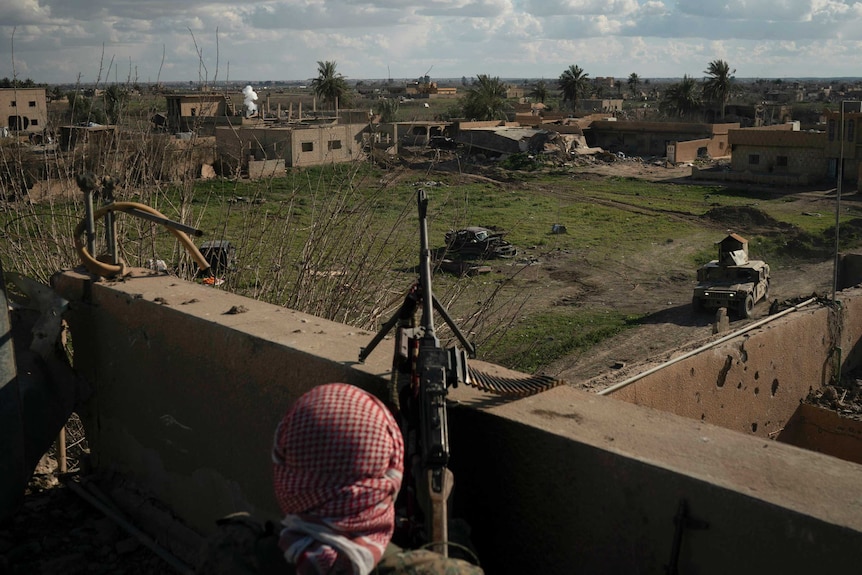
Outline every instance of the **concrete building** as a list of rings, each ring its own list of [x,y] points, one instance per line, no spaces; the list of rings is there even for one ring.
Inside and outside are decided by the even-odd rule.
[[[110,125],[88,125],[86,126],[61,126],[59,129],[59,146],[61,150],[66,151],[71,150],[77,146],[91,144],[106,145],[116,138],[116,126]]]
[[[622,111],[623,102],[623,98],[615,99],[582,99],[578,101],[578,111],[587,112],[591,113],[596,112],[613,113]]]
[[[0,127],[7,127],[10,131],[40,133],[47,127],[48,120],[46,94],[45,88],[5,88],[0,90]]]
[[[729,142],[732,150],[731,171],[720,175],[720,179],[730,181],[742,181],[775,184],[803,185],[837,178],[843,159],[843,180],[857,189],[862,178],[862,144],[857,129],[862,118],[859,102],[847,102],[855,111],[846,108],[843,117],[839,111],[825,112],[823,130],[800,130],[798,123],[791,122],[786,124],[759,128],[737,129],[729,131]],[[692,177],[700,178],[716,176],[705,172]]]
[[[167,129],[172,132],[206,132],[206,135],[211,135],[215,126],[221,124],[230,124],[228,118],[235,115],[234,107],[228,96],[222,94],[206,93],[189,93],[187,94],[170,94],[166,96],[167,114],[166,112]]]
[[[739,128],[739,124],[706,124],[696,123],[621,121],[610,119],[602,121],[593,121],[585,132],[586,140],[591,147],[599,147],[613,153],[620,152],[630,156],[654,156],[665,157],[668,153],[668,144],[675,144],[676,162],[689,161],[701,153],[713,158],[729,156],[728,132],[732,129]],[[693,156],[689,153],[692,147],[696,150]],[[697,141],[686,145],[679,145]]]
[[[820,181],[835,173],[835,162],[830,160],[826,134],[822,132],[804,132],[794,129],[794,123],[781,126],[732,130],[729,135],[729,139],[732,151],[731,168],[734,173],[755,176],[774,176],[777,183],[791,177],[802,183]]]
[[[526,97],[527,91],[524,86],[512,85],[511,84],[506,86],[506,99],[516,99],[520,100]]]
[[[215,127],[217,153],[222,165],[235,173],[253,173],[262,165],[257,162],[262,162],[276,172],[287,167],[299,167],[352,161],[361,157],[363,146],[363,132],[367,131],[369,124],[333,124],[315,125],[303,124],[269,125],[258,122],[234,127]]]
[[[843,176],[845,181],[853,180],[858,184],[858,180],[862,179],[862,139],[859,135],[860,123],[862,123],[862,102],[857,101],[840,103],[844,108],[843,118],[840,110],[828,111],[824,114],[825,126],[825,145],[829,160],[827,172],[827,177],[838,177],[838,168],[843,159]]]

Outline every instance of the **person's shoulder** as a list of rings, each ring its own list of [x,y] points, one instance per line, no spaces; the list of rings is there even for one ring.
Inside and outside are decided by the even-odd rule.
[[[480,567],[461,559],[452,558],[427,550],[412,550],[402,549],[390,544],[373,573],[380,575],[483,575],[483,571]]]
[[[248,513],[236,513],[218,520],[215,531],[206,538],[199,553],[199,560],[195,570],[197,575],[213,575],[290,574],[294,573],[293,567],[287,563],[278,545],[278,536],[272,523],[256,521]]]

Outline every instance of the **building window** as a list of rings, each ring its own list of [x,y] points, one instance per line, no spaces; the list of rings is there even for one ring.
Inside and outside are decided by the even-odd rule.
[[[314,150],[314,146],[313,142],[302,142],[301,145],[301,151],[304,152],[313,152]]]
[[[29,107],[34,108],[36,107],[36,101],[29,101],[28,104]]]
[[[786,156],[777,156],[776,159],[776,167],[787,167],[788,165],[788,157]]]
[[[342,142],[339,140],[330,140],[328,143],[328,150],[332,151],[333,150],[338,150],[342,148]]]
[[[31,126],[37,126],[38,124],[38,119],[31,119],[30,124],[31,122]]]
[[[847,122],[847,135],[846,140],[851,142],[855,140],[855,121],[852,119]]]
[[[13,107],[17,107],[17,102],[13,100],[12,102],[11,100],[10,106]]]
[[[836,123],[834,119],[828,121],[828,140],[830,141],[834,141],[835,139],[835,135]]]
[[[748,159],[749,166],[750,165],[758,165],[760,160],[759,154],[749,154]]]

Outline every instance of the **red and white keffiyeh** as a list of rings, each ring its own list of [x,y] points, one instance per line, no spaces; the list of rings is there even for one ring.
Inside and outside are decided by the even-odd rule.
[[[276,430],[273,451],[275,495],[285,516],[279,543],[288,561],[296,565],[298,573],[369,573],[377,563],[391,538],[394,528],[394,500],[400,488],[403,468],[403,441],[399,427],[390,412],[380,400],[360,389],[346,384],[334,383],[319,386],[306,393],[289,409]]]

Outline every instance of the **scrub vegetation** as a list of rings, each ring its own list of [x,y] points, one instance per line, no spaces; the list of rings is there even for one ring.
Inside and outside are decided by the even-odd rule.
[[[502,230],[520,252],[515,259],[489,261],[491,273],[461,277],[435,272],[435,293],[460,326],[478,345],[481,358],[526,371],[538,371],[559,357],[586,349],[638,322],[640,314],[618,309],[612,298],[598,306],[561,305],[545,291],[552,278],[570,277],[576,285],[580,273],[610,261],[636,260],[662,244],[687,245],[684,267],[692,270],[713,255],[716,232],[704,236],[703,223],[721,226],[729,218],[744,227],[743,214],[763,214],[757,228],[774,231],[749,237],[752,250],[764,258],[827,258],[834,222],[827,214],[802,216],[788,197],[705,185],[685,185],[623,177],[598,177],[571,167],[536,171],[508,182],[464,173],[418,171],[405,168],[385,169],[366,162],[291,170],[286,176],[259,181],[219,179],[117,188],[117,199],[142,202],[205,233],[199,240],[228,240],[236,249],[236,267],[221,271],[223,289],[373,331],[394,313],[415,278],[418,259],[416,188],[422,186],[429,194],[429,233],[432,248],[442,248],[445,231],[475,224]],[[33,202],[20,198],[3,202],[1,256],[5,268],[48,282],[52,272],[79,264],[72,248],[72,230],[85,214],[80,193]],[[196,271],[173,237],[160,226],[122,214],[117,218],[122,258],[131,266],[146,267],[158,259],[165,262],[172,273],[195,280]],[[850,229],[856,229],[853,208],[841,216]],[[847,245],[860,243],[859,232],[844,234]],[[552,233],[553,224],[565,224],[566,233]]]

